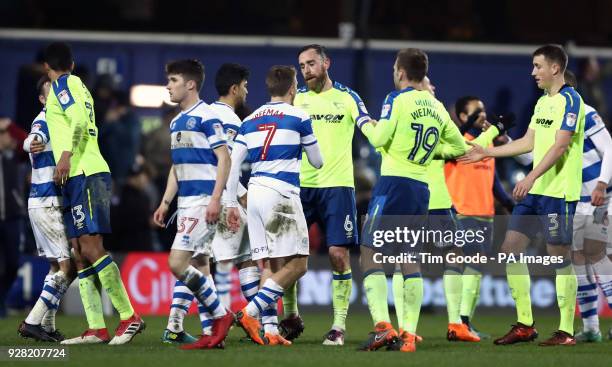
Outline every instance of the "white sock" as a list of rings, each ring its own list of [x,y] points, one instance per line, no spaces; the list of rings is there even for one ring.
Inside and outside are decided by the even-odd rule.
[[[68,287],[68,282],[66,276],[61,270],[52,274],[48,274],[45,278],[43,289],[36,303],[26,318],[25,322],[32,325],[41,325],[45,315],[49,310],[57,310],[61,299],[65,293]],[[54,313],[52,315],[54,318]]]
[[[231,280],[233,264],[230,261],[229,263],[223,262],[225,263],[216,263],[216,272],[214,278],[214,282],[216,286],[218,296],[221,302],[225,308],[231,308],[231,296],[230,292],[232,279]]]
[[[250,302],[258,292],[261,275],[259,269],[255,265],[250,267],[244,268],[239,270],[239,279],[241,286],[241,290],[243,295],[248,302]]]
[[[593,270],[596,275],[597,281],[603,292],[606,298],[608,305],[612,308],[612,261],[605,255],[601,260],[596,263],[592,264]]]
[[[577,293],[577,299],[579,308],[583,322],[584,330],[587,331],[599,331],[599,322],[597,310],[597,285],[587,273],[587,267],[584,265],[574,265],[578,284]]]
[[[277,313],[278,301],[270,304],[268,308],[264,310],[261,314],[261,320],[264,330],[264,332],[269,333],[276,335],[279,333],[278,328],[278,318]]]
[[[183,331],[183,321],[185,316],[194,297],[191,291],[185,284],[178,280],[175,283],[173,291],[173,296],[167,327],[167,329],[175,333],[179,333]]]
[[[190,265],[181,276],[180,279],[192,292],[201,304],[205,305],[211,313],[214,319],[220,318],[226,315],[228,313],[219,300],[216,292],[214,288],[214,283],[211,278],[208,278],[196,268]]]
[[[283,288],[279,285],[271,278],[268,278],[264,284],[255,296],[249,303],[246,307],[246,311],[249,315],[253,317],[258,317],[266,309],[273,303],[276,303],[283,294]]]

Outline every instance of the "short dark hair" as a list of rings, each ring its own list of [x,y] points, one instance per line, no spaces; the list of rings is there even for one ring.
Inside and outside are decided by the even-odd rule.
[[[303,46],[298,52],[298,58],[302,53],[311,49],[315,50],[316,53],[324,59],[328,58],[327,54],[328,54],[326,47],[323,46],[318,44],[308,44],[310,45]]]
[[[194,81],[196,84],[196,88],[198,92],[201,90],[204,81],[205,75],[205,71],[204,66],[199,60],[193,59],[186,59],[180,60],[172,61],[166,64],[166,74],[169,75],[173,74],[177,75],[181,75],[185,81]]]
[[[574,88],[577,88],[577,80],[576,76],[573,72],[568,69],[566,69],[564,73],[564,75],[565,83],[569,85]]]
[[[467,113],[467,106],[470,102],[475,101],[480,101],[480,98],[473,96],[467,95],[469,96],[465,96],[461,97],[456,101],[455,106],[455,113],[457,117],[458,119],[460,114],[461,113]]]
[[[426,53],[419,49],[413,48],[409,48],[398,51],[397,56],[397,66],[405,71],[408,79],[417,82],[421,82],[427,74],[428,70],[428,58]]]
[[[230,88],[234,85],[239,85],[243,80],[247,80],[250,74],[249,69],[239,64],[233,63],[224,63],[219,69],[216,74],[215,79],[215,85],[217,92],[219,96],[226,96],[229,92]]]
[[[271,97],[280,96],[285,96],[293,84],[296,76],[296,70],[294,66],[279,65],[275,65],[270,68],[267,74],[266,79],[266,84],[268,92]]]
[[[50,82],[50,81],[49,77],[45,74],[39,79],[36,85],[36,89],[38,93],[38,95],[42,95],[43,93],[43,87],[45,83]]]
[[[533,57],[541,55],[543,56],[550,62],[558,64],[561,68],[561,72],[565,72],[568,62],[568,56],[564,49],[561,45],[551,44],[547,44],[536,49],[533,53]]]
[[[72,68],[73,60],[73,56],[72,51],[70,47],[67,43],[63,42],[55,42],[48,45],[45,50],[44,55],[44,59],[51,69],[55,71],[67,71]]]

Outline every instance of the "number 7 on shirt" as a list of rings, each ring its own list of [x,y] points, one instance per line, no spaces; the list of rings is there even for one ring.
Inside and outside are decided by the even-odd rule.
[[[268,150],[277,129],[277,124],[275,123],[267,123],[269,124],[264,124],[258,125],[258,130],[261,131],[267,131],[267,134],[262,149],[261,156],[260,160],[265,160],[267,156]]]

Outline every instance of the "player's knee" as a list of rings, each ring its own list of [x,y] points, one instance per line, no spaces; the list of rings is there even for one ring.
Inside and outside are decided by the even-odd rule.
[[[348,249],[344,247],[332,246],[329,250],[329,256],[332,268],[334,271],[341,272],[348,270],[350,267],[350,257]]]
[[[171,254],[168,259],[168,264],[170,269],[174,276],[178,279],[182,276],[189,265],[189,263],[185,263],[181,258],[176,257]]]

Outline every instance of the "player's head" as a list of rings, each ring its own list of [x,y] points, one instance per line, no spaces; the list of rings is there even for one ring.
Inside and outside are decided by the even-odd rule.
[[[70,47],[67,43],[63,42],[54,42],[47,46],[44,52],[45,67],[49,75],[50,70],[59,73],[71,72],[74,67],[74,64],[72,51]]]
[[[296,94],[297,94],[297,85],[296,70],[293,66],[279,65],[275,65],[270,68],[266,77],[266,84],[268,92],[271,97],[287,97],[291,104],[292,104]]]
[[[430,79],[426,76],[425,76],[422,81],[421,84],[421,90],[425,90],[429,92],[432,96],[435,96],[435,89],[436,89],[435,85],[432,84]]]
[[[249,75],[249,70],[244,66],[234,63],[224,63],[217,72],[215,78],[215,85],[217,92],[220,97],[224,97],[231,96],[235,101],[235,107],[245,104],[248,91],[247,87]]]
[[[36,87],[36,89],[38,93],[38,97],[39,101],[43,106],[46,105],[47,96],[48,96],[51,87],[51,83],[49,78],[47,75],[43,75],[38,81]]]
[[[184,100],[187,96],[195,94],[198,96],[204,81],[204,66],[200,61],[193,59],[170,61],[166,66],[166,73],[168,82],[166,87],[169,92],[171,101],[175,103],[179,103]]]
[[[566,69],[564,73],[564,75],[565,83],[569,85],[574,88],[577,88],[578,83],[577,80],[576,76],[573,72],[568,69]]]
[[[321,90],[328,78],[328,70],[330,66],[330,60],[327,54],[327,50],[324,46],[316,44],[310,44],[301,48],[298,53],[298,60],[300,69],[305,82],[309,90],[312,90],[317,92]]]
[[[546,90],[553,86],[553,81],[557,79],[562,79],[568,63],[568,56],[561,45],[548,44],[537,49],[533,53],[533,65],[532,76],[535,78],[538,88]]]
[[[474,122],[474,126],[479,129],[484,128],[484,124],[486,120],[486,112],[485,107],[482,101],[477,97],[468,95],[461,97],[456,101],[455,106],[455,112],[458,119],[460,120],[461,124],[465,124],[468,120],[469,116],[478,111],[480,111],[481,116]]]
[[[428,70],[428,58],[425,52],[419,49],[411,48],[400,50],[397,54],[393,68],[394,82],[396,89],[402,89],[401,85],[408,83],[412,83],[417,84],[421,83],[427,74]]]

